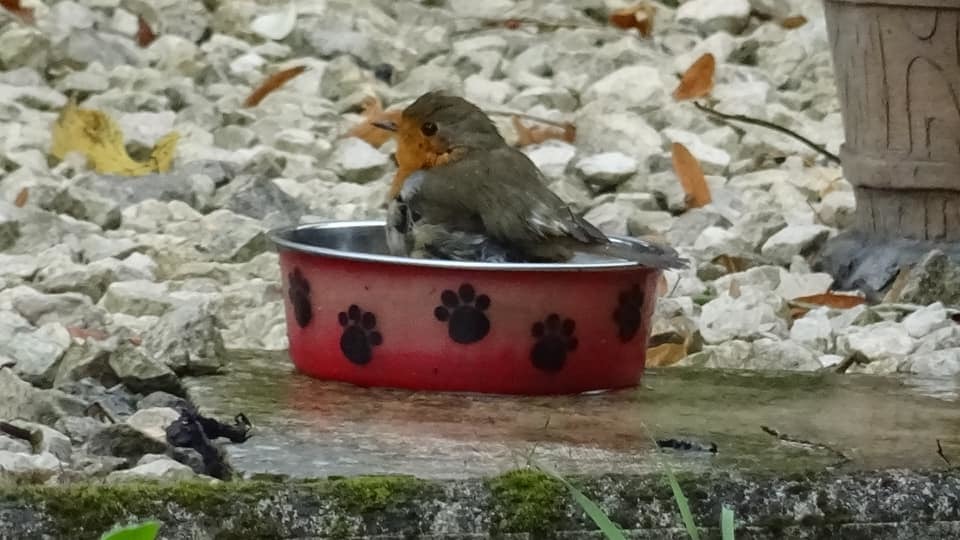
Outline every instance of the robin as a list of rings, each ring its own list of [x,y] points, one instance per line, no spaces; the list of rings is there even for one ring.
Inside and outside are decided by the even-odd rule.
[[[396,159],[398,168],[389,191],[387,241],[390,252],[395,255],[468,261],[503,262],[566,262],[577,252],[633,260],[647,266],[662,268],[686,266],[673,249],[642,242],[632,245],[611,242],[605,234],[578,215],[547,187],[542,173],[526,155],[506,143],[491,119],[477,106],[461,98],[431,91],[420,97],[402,111],[398,122],[376,122],[375,126],[394,132],[397,140]]]

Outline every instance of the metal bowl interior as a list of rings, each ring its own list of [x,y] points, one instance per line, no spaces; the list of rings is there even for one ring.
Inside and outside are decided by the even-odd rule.
[[[576,254],[570,261],[559,263],[508,263],[468,262],[432,259],[419,259],[390,255],[387,247],[383,221],[339,221],[319,222],[273,230],[269,234],[271,239],[279,248],[328,257],[351,260],[403,265],[472,270],[521,271],[587,271],[622,270],[641,267],[638,263],[624,259],[603,257],[585,254]],[[612,242],[624,245],[641,245],[640,241],[623,237],[611,237]]]

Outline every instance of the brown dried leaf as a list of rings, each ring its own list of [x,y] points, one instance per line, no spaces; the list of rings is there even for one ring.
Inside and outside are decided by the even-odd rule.
[[[781,26],[786,29],[793,29],[801,27],[807,23],[807,18],[802,15],[797,15],[795,16],[791,16],[784,19],[780,22]]]
[[[277,89],[306,70],[306,66],[298,66],[277,72],[271,75],[247,97],[244,103],[244,107],[252,107],[258,105],[264,98]]]
[[[138,16],[138,29],[136,39],[139,46],[143,48],[149,46],[157,37],[147,22],[142,16]]]
[[[673,98],[679,101],[694,99],[708,95],[712,91],[714,84],[714,76],[716,65],[714,56],[710,53],[706,53],[695,61],[687,70],[683,75],[679,84],[673,93]]]
[[[565,123],[563,127],[551,126],[536,126],[528,127],[522,123],[518,116],[512,116],[512,122],[518,136],[518,145],[522,147],[543,142],[550,139],[556,139],[565,141],[569,143],[573,143],[576,137],[576,127],[571,123]]]
[[[81,339],[91,339],[99,341],[105,340],[109,338],[109,334],[103,330],[99,329],[94,329],[75,326],[68,326],[67,329],[68,333],[72,338]]]
[[[741,257],[726,255],[720,255],[712,260],[713,263],[723,266],[727,273],[735,273],[744,271],[749,268],[749,261]]]
[[[804,316],[810,309],[803,304],[811,304],[819,306],[824,306],[836,309],[849,309],[865,303],[866,299],[863,297],[855,295],[834,293],[829,291],[825,293],[795,298],[791,301],[801,305],[792,306],[791,311],[791,316],[795,319]]]
[[[377,127],[372,124],[374,122],[399,122],[401,113],[400,109],[388,111],[384,111],[381,103],[377,97],[369,96],[364,99],[362,103],[364,120],[349,131],[346,136],[359,137],[371,145],[378,148],[390,139],[395,133]]]
[[[665,343],[648,349],[646,355],[646,367],[666,367],[677,363],[687,356],[687,347],[685,343]]]
[[[636,28],[641,36],[645,38],[650,36],[653,32],[654,18],[656,11],[656,7],[648,2],[642,2],[633,6],[616,10],[611,13],[609,17],[609,21],[612,25],[622,29],[627,29]]]
[[[29,197],[29,190],[25,187],[19,192],[15,199],[14,204],[17,207],[24,207],[28,201]]]
[[[34,24],[34,10],[31,8],[22,7],[20,1],[21,0],[0,0],[0,6],[17,16],[24,22],[28,24]]]
[[[705,176],[698,161],[682,143],[672,143],[672,159],[674,169],[686,194],[688,208],[698,208],[710,203],[712,199],[706,181]]]

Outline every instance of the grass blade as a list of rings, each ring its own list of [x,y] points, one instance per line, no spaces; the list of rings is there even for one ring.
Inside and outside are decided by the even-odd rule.
[[[160,523],[156,521],[148,521],[143,523],[116,528],[103,534],[100,540],[154,540],[158,533],[160,527]]]
[[[733,510],[723,505],[721,512],[721,528],[722,540],[735,540],[734,535],[735,526],[734,525],[734,515]]]
[[[669,466],[664,463],[665,468],[665,472],[675,500],[679,509],[684,526],[691,540],[700,540],[699,532],[695,523],[686,498],[673,473]]]
[[[531,464],[541,471],[551,476],[561,482],[569,491],[577,503],[597,526],[607,540],[626,540],[626,538],[618,525],[614,523],[598,505],[560,474],[547,468],[535,463],[531,459]]]
[[[627,540],[619,527],[611,521],[601,508],[582,492],[564,479],[561,479],[571,493],[575,500],[601,531],[607,540]]]

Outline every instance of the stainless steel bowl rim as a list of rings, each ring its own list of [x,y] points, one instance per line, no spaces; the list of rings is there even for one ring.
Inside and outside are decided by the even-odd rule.
[[[349,251],[311,245],[293,241],[284,237],[294,231],[308,229],[321,229],[325,230],[367,227],[385,227],[385,222],[381,220],[339,220],[335,221],[322,221],[299,225],[276,228],[268,232],[269,239],[281,250],[287,250],[338,259],[399,265],[451,269],[493,271],[591,271],[637,269],[651,269],[633,261],[617,260],[576,263],[507,263],[469,262],[435,259],[422,259]],[[620,236],[609,236],[612,242],[628,245],[642,245],[642,242],[632,238]]]

